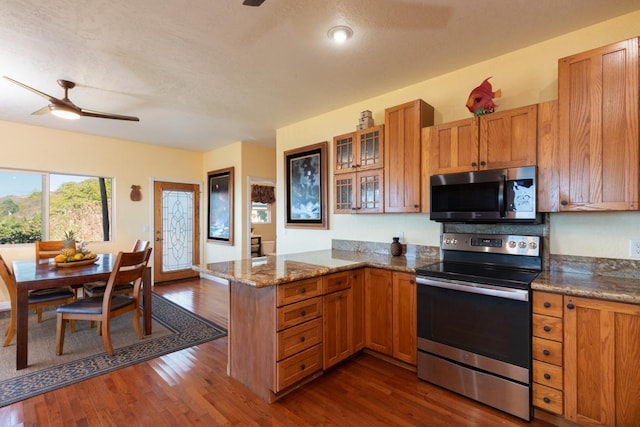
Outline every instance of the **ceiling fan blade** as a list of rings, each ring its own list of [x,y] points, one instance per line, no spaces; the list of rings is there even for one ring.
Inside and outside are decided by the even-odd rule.
[[[252,6],[259,6],[266,0],[244,0],[243,3],[243,5]]]
[[[3,76],[3,78],[34,93],[47,99],[51,102],[56,102],[54,101],[62,102],[61,100],[45,93],[26,85],[20,82],[10,78],[6,76]]]
[[[110,119],[130,121],[134,121],[139,122],[140,120],[138,117],[122,115],[107,113],[89,110],[83,109],[81,107],[80,112],[81,116],[90,117]]]
[[[46,114],[50,112],[50,110],[49,106],[45,106],[31,113],[31,115],[42,115]]]

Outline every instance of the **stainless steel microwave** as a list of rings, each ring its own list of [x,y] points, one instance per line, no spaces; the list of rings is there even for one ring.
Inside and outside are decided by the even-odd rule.
[[[510,222],[533,222],[537,221],[536,208],[536,166],[521,167],[436,175],[430,177],[430,219],[439,222],[468,222],[487,223]]]

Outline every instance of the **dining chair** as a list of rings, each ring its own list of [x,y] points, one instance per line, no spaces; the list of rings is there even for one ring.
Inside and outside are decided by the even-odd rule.
[[[75,295],[73,291],[68,288],[51,288],[46,290],[30,291],[28,297],[28,303],[29,309],[35,309],[38,314],[38,322],[41,322],[41,317],[42,309],[49,306],[55,306],[71,302],[75,300]],[[0,254],[0,276],[4,282],[8,290],[10,298],[11,314],[9,325],[5,334],[4,347],[8,346],[12,341],[16,331],[16,324],[17,286],[14,274],[9,268],[2,256]]]
[[[56,256],[60,254],[65,247],[65,240],[54,240],[42,241],[36,240],[35,243],[36,260],[41,263],[44,259],[48,262]],[[82,286],[69,287],[74,293],[77,299],[78,295],[78,289]],[[41,322],[42,313],[41,309],[37,310],[38,318],[38,322]],[[76,243],[74,239],[72,245],[70,248],[76,251]]]
[[[90,282],[83,285],[83,295],[86,297],[91,297],[103,295],[106,287],[106,282],[102,281],[98,281],[94,282]],[[114,293],[119,294],[125,294],[130,295],[133,291],[133,283],[127,283],[125,284],[121,284],[116,286]],[[137,252],[145,250],[150,246],[150,241],[136,240],[132,250],[133,252]]]
[[[67,320],[84,320],[101,322],[101,333],[105,349],[108,355],[114,355],[110,331],[111,319],[133,310],[133,327],[139,339],[143,338],[142,331],[139,320],[141,314],[139,301],[143,278],[152,249],[148,246],[145,250],[136,252],[119,252],[108,280],[104,295],[79,299],[68,304],[62,305],[57,308],[56,338],[56,355],[63,355],[64,339]],[[134,287],[132,295],[113,294],[114,289],[118,284],[133,283]]]

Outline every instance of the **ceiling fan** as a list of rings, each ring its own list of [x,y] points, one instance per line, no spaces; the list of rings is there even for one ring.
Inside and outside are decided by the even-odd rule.
[[[266,0],[244,0],[243,3],[243,5],[252,6],[259,6]]]
[[[47,94],[8,77],[2,76],[7,80],[32,92],[49,100],[50,104],[32,113],[36,116],[50,112],[56,116],[68,119],[77,119],[81,117],[90,117],[131,121],[140,121],[138,117],[106,113],[81,108],[75,105],[68,97],[68,90],[75,87],[75,83],[67,80],[57,80],[58,84],[64,89],[64,98],[60,99]]]

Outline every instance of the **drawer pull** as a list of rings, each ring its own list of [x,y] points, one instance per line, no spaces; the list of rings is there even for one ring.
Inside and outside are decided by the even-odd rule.
[[[551,327],[547,325],[545,326],[543,327],[545,328],[543,328],[545,332],[549,332],[551,331]]]
[[[303,287],[300,289],[300,293],[304,294],[305,292],[306,294],[306,289],[307,288]]]
[[[548,404],[552,402],[551,401],[550,398],[546,397],[545,398],[544,396],[543,401]]]
[[[545,308],[549,308],[551,307],[551,303],[547,301],[545,301],[544,304],[543,304]]]
[[[546,380],[550,380],[551,379],[551,375],[549,373],[545,373],[544,376],[544,377]]]
[[[305,364],[301,364],[300,367],[301,370],[304,370],[306,368]]]
[[[304,342],[305,340],[305,336],[301,336],[300,339],[301,342]]]
[[[305,310],[301,310],[300,314],[302,315],[300,316],[305,316],[306,315],[306,311]]]
[[[573,310],[575,307],[573,303],[569,303],[568,305],[567,303],[567,308],[571,310]]]
[[[411,284],[415,284],[415,280],[414,279],[410,279],[409,283]]]
[[[552,353],[549,350],[545,349],[544,351],[543,349],[543,354],[546,356],[548,356]]]

